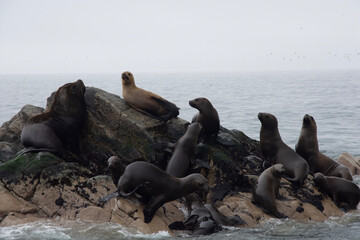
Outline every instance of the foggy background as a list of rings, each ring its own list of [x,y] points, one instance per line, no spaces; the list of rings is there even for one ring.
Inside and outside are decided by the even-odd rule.
[[[291,1],[285,0],[233,1],[183,0],[179,1],[157,0],[149,1],[133,0],[129,1],[93,0],[0,0],[0,74],[17,73],[118,73],[128,70],[136,72],[177,72],[303,70],[360,69],[360,0],[343,0]]]

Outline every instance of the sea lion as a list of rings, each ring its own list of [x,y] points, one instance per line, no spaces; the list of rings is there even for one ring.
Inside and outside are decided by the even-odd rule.
[[[185,222],[180,221],[174,222],[168,226],[172,230],[184,230],[191,231],[195,235],[208,235],[222,230],[222,227],[216,222],[212,216],[210,211],[205,207],[198,195],[194,194],[191,194],[185,197],[188,213],[188,217]]]
[[[222,226],[235,226],[233,227],[244,225],[247,223],[237,215],[231,216],[227,216],[223,214],[212,204],[205,204],[204,206],[208,209],[216,223],[220,224]]]
[[[308,163],[310,170],[313,174],[318,172],[322,173],[327,176],[332,176],[341,177],[351,181],[353,180],[349,169],[345,166],[331,159],[320,152],[319,149],[317,137],[317,125],[313,117],[307,114],[303,118],[303,122],[302,127],[298,141],[295,148],[297,153],[303,157]]]
[[[154,165],[146,162],[133,162],[126,167],[124,173],[120,178],[118,184],[118,191],[121,196],[128,196],[135,192],[138,188],[142,187],[151,189],[152,196],[143,211],[144,215],[144,222],[149,223],[158,209],[164,204],[177,199],[198,190],[203,191],[208,191],[209,188],[207,180],[201,174],[195,173],[182,178],[178,178],[170,175]]]
[[[278,128],[278,122],[275,116],[269,113],[259,113],[258,117],[261,122],[260,139],[260,145],[262,153],[266,161],[270,162],[272,164],[276,163],[280,163],[284,165],[285,169],[285,178],[295,184],[300,186],[306,178],[309,172],[309,167],[305,159],[304,159],[282,141]]]
[[[279,191],[280,181],[285,172],[285,167],[281,164],[275,164],[262,172],[257,181],[253,189],[253,197],[255,202],[259,204],[267,211],[273,215],[278,218],[282,218],[287,217],[283,214],[277,210],[276,202],[276,198],[280,197]]]
[[[216,110],[208,99],[203,97],[201,98],[197,98],[189,101],[189,105],[199,110],[199,113],[198,113],[193,117],[192,122],[198,122],[202,124],[203,128],[203,132],[206,137],[212,136],[216,137],[219,131],[220,126],[220,122],[219,117],[217,110]]]
[[[170,159],[166,169],[166,172],[171,175],[177,177],[185,177],[192,161],[194,161],[195,156],[195,152],[198,140],[199,135],[202,128],[201,123],[193,123],[188,126],[186,133],[177,141],[175,145],[175,149]]]
[[[358,186],[352,182],[346,179],[338,177],[330,176],[326,176],[321,173],[316,173],[314,176],[314,181],[316,185],[322,190],[326,192],[332,199],[335,203],[339,204],[343,202],[348,204],[351,209],[356,209],[358,204],[360,200],[360,190]]]
[[[48,111],[36,116],[30,118],[24,126],[21,133],[21,143],[29,149],[21,153],[44,151],[56,153],[64,153],[65,148],[74,152],[78,151],[78,139],[80,135],[82,127],[86,120],[86,105],[84,97],[86,89],[81,79],[75,82],[66,84],[59,88],[56,93],[52,105]]]
[[[140,88],[135,85],[134,77],[131,72],[124,72],[122,75],[122,89],[123,87],[122,94],[124,99],[127,104],[141,112],[154,118],[162,120],[167,121],[178,116],[179,114],[179,108],[174,104],[166,100],[158,95]]]
[[[119,157],[115,156],[111,156],[108,160],[108,168],[110,172],[111,177],[115,185],[117,186],[117,184],[122,174],[123,174],[126,167],[122,162]]]

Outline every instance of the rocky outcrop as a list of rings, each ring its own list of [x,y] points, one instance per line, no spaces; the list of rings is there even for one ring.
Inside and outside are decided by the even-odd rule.
[[[341,153],[338,158],[338,162],[349,168],[350,171],[352,175],[360,175],[360,157],[355,157],[348,153]]]
[[[135,199],[113,199],[103,206],[98,203],[98,199],[115,190],[115,186],[108,174],[106,167],[108,158],[113,155],[119,156],[125,165],[135,161],[148,161],[164,169],[171,155],[161,148],[163,142],[176,142],[185,132],[188,122],[179,118],[171,120],[165,123],[142,114],[126,105],[120,97],[95,88],[88,87],[85,95],[87,106],[87,122],[83,130],[80,145],[80,156],[72,162],[68,162],[51,153],[28,153],[16,158],[16,153],[21,150],[20,135],[23,124],[31,117],[44,111],[44,109],[27,105],[9,121],[3,124],[0,130],[0,171],[0,210],[1,226],[26,222],[46,218],[58,218],[71,220],[80,219],[84,221],[103,222],[115,222],[145,233],[151,233],[165,230],[171,232],[168,227],[170,223],[186,220],[186,207],[180,201],[174,201],[166,204],[158,210],[151,224],[144,224],[142,211],[143,205]],[[219,137],[230,144],[223,145],[213,142],[198,145],[195,161],[188,173],[200,172],[208,179],[211,189],[204,201],[214,204],[221,212],[228,216],[237,215],[246,222],[245,226],[252,227],[272,217],[266,214],[252,202],[251,191],[254,182],[264,169],[263,162],[258,146],[258,142],[249,138],[240,131],[221,128]],[[291,218],[301,221],[315,220],[322,221],[331,216],[340,216],[344,213],[325,195],[317,191],[310,175],[301,188],[297,188],[283,178],[281,182],[280,193],[284,198],[277,202],[278,210]],[[52,96],[47,101],[51,102]]]

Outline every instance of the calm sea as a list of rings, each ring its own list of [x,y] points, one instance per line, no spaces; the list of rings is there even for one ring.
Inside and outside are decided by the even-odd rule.
[[[270,112],[278,118],[280,133],[285,143],[294,148],[300,133],[303,115],[310,114],[315,118],[318,128],[318,137],[320,150],[327,155],[335,159],[344,151],[360,157],[360,70],[355,71],[299,72],[197,73],[134,73],[137,86],[152,91],[173,102],[180,108],[180,117],[189,121],[197,111],[188,105],[189,100],[199,97],[207,97],[218,111],[222,125],[227,128],[240,130],[253,139],[259,139],[260,122],[257,118],[258,112]],[[12,118],[26,103],[42,107],[46,106],[46,98],[59,87],[66,83],[82,79],[86,86],[93,86],[121,96],[121,73],[116,74],[73,74],[41,75],[0,75],[0,124]],[[234,229],[210,236],[205,239],[359,239],[360,225],[360,215],[359,211],[348,215],[340,219],[332,219],[323,223],[313,223],[303,224],[288,220],[282,221],[274,220],[262,227],[251,229]],[[169,234],[142,235],[112,224],[88,224],[77,222],[68,223],[60,225],[49,222],[38,222],[14,227],[0,228],[0,239],[129,239],[170,238]]]

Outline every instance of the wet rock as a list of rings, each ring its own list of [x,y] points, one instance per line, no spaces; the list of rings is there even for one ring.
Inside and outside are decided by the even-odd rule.
[[[43,113],[44,109],[39,107],[37,107],[30,105],[25,105],[18,114],[17,114],[10,120],[2,124],[0,131],[0,163],[8,160],[14,157],[16,153],[24,147],[21,145],[20,139],[21,131],[23,126],[28,119],[36,115]]]
[[[106,205],[99,205],[98,199],[114,191],[116,187],[107,170],[107,161],[110,156],[118,156],[125,165],[135,161],[147,161],[164,169],[171,155],[159,148],[153,147],[165,142],[176,142],[184,133],[189,123],[179,118],[173,119],[165,123],[147,116],[127,106],[120,97],[95,88],[88,87],[85,94],[88,118],[81,137],[79,156],[73,162],[65,161],[58,156],[50,153],[28,153],[16,158],[16,153],[22,149],[20,141],[21,128],[28,119],[45,111],[41,108],[27,105],[9,121],[3,124],[0,129],[0,213],[2,220],[0,226],[15,224],[40,219],[56,219],[93,221],[98,222],[115,222],[145,233],[152,233],[160,231],[170,231],[168,225],[177,221],[185,221],[187,212],[183,210],[184,206],[178,201],[167,203],[157,211],[151,224],[144,223],[142,210],[144,206],[135,199],[111,199]],[[198,146],[196,155],[197,163],[191,166],[190,173],[200,172],[207,178],[211,188],[209,194],[204,199],[218,208],[221,213],[227,216],[237,216],[246,222],[245,226],[252,227],[271,218],[252,202],[251,190],[256,179],[266,167],[259,151],[259,143],[247,137],[242,131],[230,130],[221,127],[219,134],[222,144],[215,141]],[[286,180],[281,180],[280,193],[285,198],[277,201],[279,211],[294,219],[301,221],[315,220],[322,221],[332,216],[340,216],[344,213],[326,196],[315,189],[310,175],[301,188],[296,188]],[[48,97],[48,105],[51,105],[52,97]]]
[[[349,153],[343,153],[341,154],[340,154],[337,161],[347,167],[348,167],[352,175],[360,175],[360,157],[355,157],[353,156]]]

